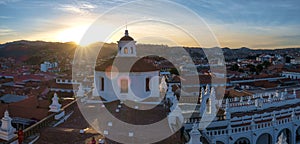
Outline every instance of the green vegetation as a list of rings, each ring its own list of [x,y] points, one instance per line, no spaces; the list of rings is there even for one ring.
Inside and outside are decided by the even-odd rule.
[[[238,71],[239,69],[239,68],[238,64],[235,64],[231,66],[230,70],[233,71]]]

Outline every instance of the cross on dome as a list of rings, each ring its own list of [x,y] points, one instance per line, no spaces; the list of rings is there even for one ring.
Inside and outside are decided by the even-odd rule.
[[[129,36],[129,32],[126,28],[125,33],[125,35],[118,41],[134,41],[134,39],[133,38]]]

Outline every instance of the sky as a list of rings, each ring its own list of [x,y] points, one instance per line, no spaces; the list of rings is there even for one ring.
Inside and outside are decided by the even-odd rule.
[[[217,46],[235,48],[244,47],[266,49],[300,47],[300,0],[250,0],[184,0],[173,0],[154,3],[150,1],[142,1],[143,6],[138,7],[141,3],[134,5],[136,1],[132,0],[92,0],[88,1],[60,0],[47,1],[33,0],[0,0],[0,43],[4,43],[17,40],[38,40],[64,42],[73,41],[81,45],[82,38],[94,23],[100,19],[102,30],[108,30],[113,31],[117,35],[109,37],[106,42],[116,42],[123,34],[124,27],[117,27],[118,24],[127,25],[131,35],[140,43],[150,43],[189,46],[196,46],[188,37],[184,35],[182,31],[174,29],[174,24],[189,33],[194,33],[191,31],[199,31],[200,35],[192,35],[206,42],[206,31],[202,28],[206,26],[217,40],[219,44],[208,44],[203,46]],[[159,17],[164,17],[165,23],[161,21],[160,23],[150,22],[134,22],[135,18],[152,19]],[[193,13],[201,18],[200,22],[195,21]],[[169,20],[172,25],[166,26]],[[99,38],[99,41],[106,40]]]

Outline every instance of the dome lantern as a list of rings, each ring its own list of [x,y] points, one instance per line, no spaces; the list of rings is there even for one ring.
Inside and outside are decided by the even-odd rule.
[[[118,52],[118,56],[131,57],[136,57],[136,47],[135,43],[136,43],[133,38],[129,36],[129,33],[127,29],[125,30],[125,34],[118,42],[118,46],[119,50]]]

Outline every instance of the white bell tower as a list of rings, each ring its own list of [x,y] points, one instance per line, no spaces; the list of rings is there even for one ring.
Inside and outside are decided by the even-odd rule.
[[[125,32],[125,36],[122,37],[118,42],[118,56],[127,57],[136,57],[136,42],[133,38],[129,36],[128,30],[126,28]]]

